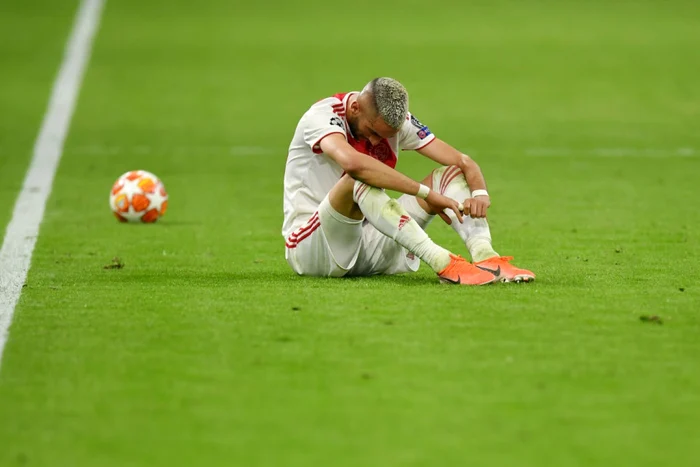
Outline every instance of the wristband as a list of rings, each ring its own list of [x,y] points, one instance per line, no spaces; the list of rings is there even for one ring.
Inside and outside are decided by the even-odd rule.
[[[484,196],[489,196],[487,190],[483,189],[478,189],[473,191],[472,191],[471,195],[473,196],[471,197]]]
[[[423,199],[427,198],[430,192],[430,188],[426,185],[420,184],[419,187],[418,194],[417,192],[416,197]]]

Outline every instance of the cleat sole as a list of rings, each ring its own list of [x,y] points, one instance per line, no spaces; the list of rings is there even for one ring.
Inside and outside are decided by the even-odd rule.
[[[445,278],[439,277],[440,283],[444,284],[455,285],[477,286],[482,286],[491,284],[495,282],[500,281],[496,278],[482,283],[476,284],[470,284],[455,282],[451,280]]]
[[[503,277],[502,282],[507,283],[525,283],[534,282],[535,278],[531,276],[517,276],[511,280],[504,278]]]

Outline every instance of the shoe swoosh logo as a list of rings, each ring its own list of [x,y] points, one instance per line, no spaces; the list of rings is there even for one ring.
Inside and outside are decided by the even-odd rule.
[[[461,284],[461,278],[462,277],[458,276],[457,280],[453,280],[446,277],[443,277],[443,281],[444,280],[453,284]]]
[[[497,277],[500,276],[501,272],[501,269],[499,265],[497,269],[490,269],[485,267],[479,266],[477,266],[477,268],[478,268],[485,271],[490,273]]]

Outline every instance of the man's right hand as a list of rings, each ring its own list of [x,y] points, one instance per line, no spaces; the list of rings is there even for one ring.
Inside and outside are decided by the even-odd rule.
[[[451,220],[444,211],[446,209],[452,210],[455,214],[460,223],[463,223],[463,216],[460,210],[460,203],[433,190],[430,191],[425,201],[429,206],[433,212],[437,213],[448,225],[451,225]]]

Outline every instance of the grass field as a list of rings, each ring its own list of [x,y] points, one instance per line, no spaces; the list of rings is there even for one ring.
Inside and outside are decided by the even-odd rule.
[[[448,465],[591,466],[697,466],[700,434],[700,148],[700,3],[692,1],[588,2],[559,1],[429,2],[268,2],[257,5],[219,0],[108,0],[20,303],[16,310],[0,373],[0,466],[439,466]],[[496,249],[538,273],[535,284],[461,288],[441,286],[427,267],[410,276],[330,280],[298,277],[286,265],[281,230],[282,179],[287,147],[299,117],[315,101],[336,92],[355,90],[377,75],[396,76],[410,89],[412,110],[437,135],[480,161],[492,194],[491,224]],[[4,0],[0,8],[0,232],[9,222],[78,2]],[[113,180],[131,168],[151,170],[164,179],[170,195],[169,215],[156,225],[121,225],[110,214],[106,199]],[[415,153],[403,153],[398,169],[420,179],[434,166]],[[436,222],[428,231],[437,242],[465,254],[451,228]],[[102,269],[117,255],[126,266],[118,271]],[[642,315],[659,315],[664,324],[639,321]]]

